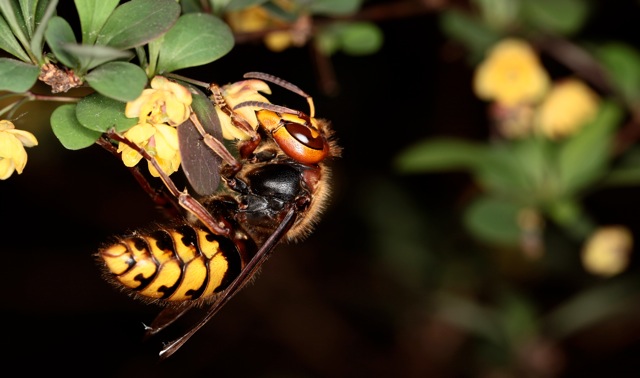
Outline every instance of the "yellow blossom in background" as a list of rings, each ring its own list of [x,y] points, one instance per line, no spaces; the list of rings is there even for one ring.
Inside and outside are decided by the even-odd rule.
[[[550,80],[546,71],[541,64],[537,55],[531,46],[527,42],[517,39],[505,39],[493,47],[486,58],[477,68],[474,78],[474,91],[479,98],[489,101],[494,101],[503,106],[509,107],[525,103],[535,103],[543,96],[548,88]]]
[[[606,277],[613,276],[620,273],[625,270],[628,265],[633,242],[632,234],[626,227],[620,226],[609,226],[597,229],[588,239],[582,251],[582,262],[585,269],[590,273]]]
[[[286,23],[271,16],[267,10],[260,6],[253,6],[242,10],[234,12],[230,12],[227,16],[228,23],[233,30],[237,32],[251,33],[286,26]],[[267,33],[264,39],[265,44],[271,51],[278,52],[282,51],[289,47],[292,43],[291,34],[287,31],[275,31]]]
[[[267,10],[260,6],[256,5],[238,11],[228,12],[226,16],[227,23],[235,32],[244,33],[248,33],[261,31],[270,27],[271,22],[271,18]]]
[[[248,101],[269,102],[260,92],[267,94],[271,93],[269,86],[263,81],[254,79],[250,79],[226,85],[221,88],[222,94],[227,104],[232,108],[238,104]],[[233,125],[229,116],[217,107],[216,108],[217,114],[221,122],[223,137],[230,140],[236,139],[243,140],[248,139],[248,135]],[[235,112],[248,122],[251,127],[257,129],[258,125],[258,121],[255,113],[256,107],[247,106],[236,109]]]
[[[38,142],[34,135],[29,132],[21,130],[17,130],[12,122],[5,120],[0,120],[0,180],[4,180],[10,177],[14,171],[21,174],[27,162],[27,154],[24,147],[29,147],[36,146]]]
[[[179,125],[188,119],[191,111],[190,106],[192,102],[192,96],[188,89],[161,76],[155,76],[150,83],[151,88],[143,91],[140,97],[133,101],[127,103],[125,110],[125,115],[130,118],[138,117],[141,123],[149,123],[158,124],[165,123],[175,126]]]
[[[264,39],[265,44],[269,50],[276,52],[280,52],[285,50],[293,44],[293,37],[291,32],[287,31],[275,31],[267,34]]]
[[[540,106],[537,115],[537,126],[542,134],[551,139],[555,139],[569,136],[574,134],[595,117],[598,111],[600,101],[598,95],[584,83],[577,79],[571,78],[556,82]]]
[[[163,171],[168,175],[172,174],[178,170],[181,160],[179,150],[177,128],[164,124],[157,124],[141,123],[134,126],[124,133],[124,137],[147,151],[158,163]],[[118,149],[121,154],[122,160],[127,167],[133,167],[142,159],[142,155],[124,143],[120,143]],[[159,177],[158,172],[152,164],[148,162],[148,167],[151,174],[155,177]]]
[[[291,46],[300,46],[304,44],[308,38],[308,34],[301,37],[296,36],[300,34],[289,29],[291,23],[276,17],[262,6],[257,5],[240,10],[228,13],[226,17],[227,22],[233,31],[240,33],[255,33],[270,30],[274,30],[265,34],[264,41],[265,45],[272,51],[279,52],[284,50]],[[286,11],[292,11],[296,5],[293,2],[284,0],[276,1],[273,2]]]

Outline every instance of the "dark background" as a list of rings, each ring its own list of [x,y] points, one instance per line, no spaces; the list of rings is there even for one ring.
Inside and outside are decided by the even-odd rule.
[[[241,292],[173,357],[159,364],[157,355],[161,342],[176,338],[190,323],[188,317],[153,339],[142,343],[143,323],[149,323],[160,308],[133,301],[104,282],[92,255],[111,237],[159,220],[159,213],[122,164],[98,146],[79,151],[68,151],[61,147],[47,126],[50,104],[31,104],[16,125],[34,132],[41,145],[28,150],[29,160],[25,172],[0,183],[0,258],[2,334],[4,368],[32,375],[135,377],[215,376],[220,377],[297,377],[482,376],[475,367],[482,365],[466,346],[470,339],[443,322],[432,321],[427,303],[442,260],[474,261],[469,276],[487,275],[481,285],[500,280],[520,289],[545,306],[571,294],[575,287],[552,272],[516,262],[528,278],[514,277],[512,269],[492,268],[487,249],[473,241],[460,226],[460,211],[472,187],[469,177],[458,173],[406,176],[393,173],[392,162],[397,153],[414,141],[439,134],[481,139],[486,133],[484,105],[475,99],[470,88],[472,73],[461,52],[441,35],[435,13],[426,13],[379,21],[385,37],[384,47],[373,56],[353,57],[338,54],[331,59],[340,91],[330,96],[322,92],[312,54],[308,48],[294,48],[275,54],[258,44],[239,44],[226,56],[202,70],[184,71],[186,76],[222,84],[239,80],[245,71],[264,71],[297,84],[315,97],[317,116],[331,120],[345,154],[333,163],[333,200],[313,234],[303,243],[280,246],[254,283]],[[564,362],[563,376],[634,376],[639,370],[640,325],[635,312],[562,343]],[[584,35],[629,39],[628,25],[637,25],[639,10],[635,1],[626,1],[602,10]],[[629,210],[638,208],[637,191],[626,190],[589,199],[592,208],[603,218],[621,214],[635,228],[639,219]],[[303,109],[305,101],[276,89],[272,101]],[[574,250],[568,258],[578,264]],[[463,270],[459,277],[462,286],[466,276]]]

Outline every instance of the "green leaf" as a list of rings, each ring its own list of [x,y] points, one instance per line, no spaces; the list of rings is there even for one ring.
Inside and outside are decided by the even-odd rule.
[[[619,106],[611,102],[603,102],[596,118],[577,134],[565,141],[558,154],[557,167],[564,192],[568,194],[574,193],[586,187],[604,174],[608,163],[611,158],[610,151],[613,141],[614,131],[621,121],[623,113]]]
[[[89,0],[74,0],[80,21],[82,33],[82,40],[83,44],[94,44],[98,36],[100,31],[111,14],[118,4],[120,0],[105,0],[101,1]]]
[[[19,3],[22,16],[23,14],[23,19],[29,39],[30,37],[31,39],[35,30],[35,14],[38,0],[20,0]]]
[[[86,81],[99,93],[107,97],[124,102],[134,100],[140,96],[147,83],[147,77],[143,69],[136,65],[125,62],[111,62],[100,66],[85,76]]]
[[[73,30],[69,23],[62,17],[55,16],[49,20],[45,33],[45,38],[49,46],[57,60],[69,68],[77,68],[79,61],[74,55],[67,52],[63,47],[65,44],[74,43],[76,42]]]
[[[71,54],[80,61],[79,68],[77,74],[81,74],[93,68],[110,61],[122,59],[130,59],[134,54],[130,51],[124,51],[106,46],[94,45],[83,45],[71,43],[63,44],[63,50]]]
[[[174,26],[164,36],[161,43],[157,69],[157,73],[171,72],[179,69],[207,64],[218,59],[226,54],[232,49],[234,42],[232,32],[225,22],[214,16],[201,13],[190,13],[180,17]]]
[[[97,139],[101,136],[101,132],[90,130],[82,126],[76,117],[76,104],[65,104],[55,109],[51,116],[50,121],[54,135],[56,136],[64,147],[71,150],[78,150],[93,145]]]
[[[482,240],[492,243],[501,245],[516,246],[520,241],[521,231],[517,223],[518,216],[521,206],[515,204],[504,200],[488,196],[484,196],[474,201],[466,210],[464,218],[465,226],[477,237]]]
[[[523,204],[535,205],[539,200],[539,179],[544,153],[537,150],[538,146],[525,143],[495,143],[488,146],[488,152],[484,158],[479,161],[479,165],[476,171],[476,178],[485,189]]]
[[[592,329],[595,324],[604,324],[607,319],[615,321],[623,315],[632,313],[637,303],[635,297],[640,286],[636,275],[632,275],[627,278],[604,282],[604,283],[582,291],[559,306],[548,314],[544,320],[547,329],[551,337],[561,340]]]
[[[16,57],[25,62],[30,62],[30,58],[25,52],[21,45],[15,37],[9,26],[3,17],[0,17],[0,49],[1,49]]]
[[[30,14],[30,19],[36,19],[36,17],[41,17],[38,21],[37,27],[33,34],[30,44],[30,48],[35,58],[39,65],[44,64],[42,53],[44,42],[44,34],[50,20],[56,11],[58,0],[47,1],[48,5],[43,15],[39,15],[35,14],[38,10],[37,5],[37,0],[34,8]]]
[[[35,24],[37,28],[41,22],[42,23],[43,18],[45,13],[46,13],[49,6],[52,1],[55,1],[57,5],[58,0],[38,0],[37,3],[35,14]]]
[[[0,90],[5,90],[18,93],[24,92],[30,89],[35,83],[41,70],[36,66],[32,64],[22,62],[14,59],[4,58],[0,58]]]
[[[5,19],[13,34],[20,42],[23,47],[29,46],[29,41],[27,36],[25,35],[26,31],[26,26],[24,22],[20,13],[20,10],[14,7],[15,3],[10,0],[0,0],[0,11]]]
[[[337,52],[340,48],[340,39],[338,34],[334,32],[334,28],[330,26],[331,27],[320,28],[315,35],[313,40],[315,45],[319,52],[326,56],[330,56]]]
[[[485,52],[502,37],[499,33],[490,29],[487,25],[478,19],[467,14],[453,9],[449,9],[441,13],[440,18],[440,25],[442,30],[451,38],[464,45],[470,53],[470,60],[474,62],[479,60],[483,57]]]
[[[180,13],[180,5],[174,0],[132,0],[117,7],[105,23],[96,40],[96,44],[109,46],[120,49],[126,49],[142,45],[160,36],[170,29],[177,19]]]
[[[431,139],[419,142],[401,152],[396,158],[394,163],[397,171],[404,173],[418,173],[438,171],[459,170],[465,169],[472,170],[476,168],[487,152],[487,147],[483,145],[463,140],[451,139]]]
[[[128,118],[124,116],[125,107],[125,103],[104,96],[98,93],[96,93],[83,98],[77,105],[76,110],[76,116],[81,125],[91,130],[98,131],[102,133],[107,131],[115,127],[118,132],[125,131],[137,123],[138,118]]]
[[[310,10],[312,14],[324,15],[331,16],[342,16],[352,14],[356,12],[361,6],[362,0],[318,0],[310,2]]]
[[[594,47],[595,55],[605,68],[608,75],[612,83],[617,89],[628,104],[638,104],[640,101],[640,52],[632,46],[619,42],[611,42],[595,48]]]
[[[588,4],[583,0],[522,0],[521,17],[535,29],[567,35],[575,33],[582,28],[589,14]]]
[[[383,33],[375,24],[367,22],[358,22],[344,25],[344,29],[341,34],[341,40],[342,50],[347,54],[355,56],[371,54],[377,52],[383,44]]]
[[[635,146],[628,150],[608,173],[605,177],[599,184],[602,187],[636,186],[640,185],[640,147]]]

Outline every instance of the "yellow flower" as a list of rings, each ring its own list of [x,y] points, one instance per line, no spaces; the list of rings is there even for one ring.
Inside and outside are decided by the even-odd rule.
[[[573,135],[597,115],[600,100],[597,94],[581,81],[570,77],[555,84],[545,98],[538,111],[537,118],[537,126],[543,135],[551,139],[555,139],[568,136]]]
[[[192,100],[192,96],[188,89],[161,76],[157,76],[152,79],[150,89],[145,89],[140,96],[135,100],[127,103],[125,110],[125,115],[130,118],[138,117],[141,123],[149,123],[156,124],[167,123],[174,126],[179,125],[188,119],[191,111],[190,107]]]
[[[38,142],[34,135],[29,132],[21,130],[17,130],[12,122],[5,120],[0,120],[0,180],[4,180],[8,178],[16,171],[21,174],[27,162],[27,154],[24,147],[29,147],[36,146]]]
[[[139,123],[124,133],[124,137],[147,151],[151,156],[155,158],[163,171],[168,175],[172,174],[178,170],[181,160],[179,150],[177,128],[164,124]],[[142,159],[142,155],[124,143],[120,143],[118,149],[121,154],[122,160],[127,167],[133,167]],[[149,161],[148,167],[151,174],[155,177],[160,177],[157,171]]]
[[[626,227],[620,226],[609,226],[597,229],[588,239],[582,251],[582,261],[583,265],[588,272],[601,276],[608,277],[618,274],[625,270],[629,262],[629,256],[632,248],[633,240],[631,233]]]
[[[267,84],[260,80],[250,79],[226,85],[221,88],[222,94],[227,104],[232,108],[236,105],[248,101],[255,101],[269,103],[268,99],[258,92],[270,94],[271,90]],[[247,134],[233,125],[229,116],[217,107],[216,108],[217,113],[221,122],[223,137],[230,140],[236,139],[245,140],[249,138]],[[255,113],[258,107],[247,106],[239,108],[234,112],[247,121],[252,128],[257,129],[258,125],[258,121]]]
[[[256,5],[239,11],[229,12],[227,15],[227,22],[234,31],[240,33],[253,33],[262,31],[288,27],[291,24],[274,16],[262,6]],[[266,47],[275,52],[279,52],[284,50],[292,45],[296,46],[300,45],[291,31],[287,30],[276,30],[266,34],[264,40]],[[282,9],[293,11],[295,6],[294,2],[288,1],[276,1],[276,4]]]
[[[283,51],[289,47],[293,44],[293,39],[291,31],[275,31],[270,33],[265,36],[264,41],[268,49],[274,52],[279,52]]]
[[[262,7],[257,5],[237,11],[227,13],[227,21],[230,27],[235,31],[240,33],[245,32],[256,32],[268,28],[270,23],[270,17],[267,11]]]
[[[484,100],[495,101],[502,105],[507,107],[525,103],[534,103],[543,96],[549,85],[549,77],[533,49],[527,42],[516,39],[507,39],[500,42],[489,51],[489,55],[477,68],[474,79],[474,90],[477,96]]]

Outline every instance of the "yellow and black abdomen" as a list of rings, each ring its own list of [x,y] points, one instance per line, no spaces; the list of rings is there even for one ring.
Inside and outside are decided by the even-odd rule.
[[[107,274],[116,285],[146,299],[173,302],[205,300],[225,288],[240,272],[242,263],[238,249],[231,240],[197,227],[185,224],[177,227],[163,228],[147,233],[137,233],[127,237],[121,238],[111,245],[99,251],[98,256],[107,270]]]

